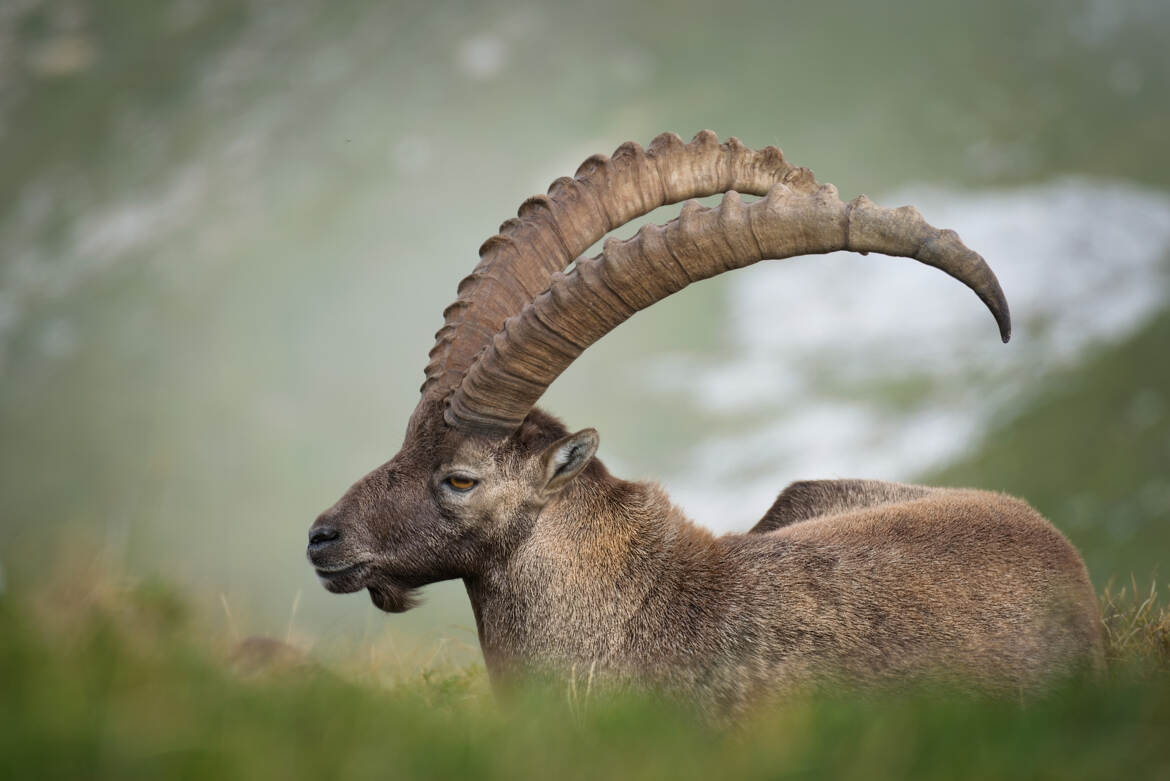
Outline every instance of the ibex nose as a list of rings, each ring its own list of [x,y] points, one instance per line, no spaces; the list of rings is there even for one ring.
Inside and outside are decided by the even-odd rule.
[[[340,531],[333,527],[327,526],[314,526],[309,533],[309,547],[311,551],[324,548],[337,541],[340,537]]]

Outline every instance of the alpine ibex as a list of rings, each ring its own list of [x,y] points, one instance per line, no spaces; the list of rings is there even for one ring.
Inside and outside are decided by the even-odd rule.
[[[705,130],[686,145],[675,134],[662,134],[646,149],[626,142],[609,159],[597,155],[522,206],[480,250],[480,264],[461,282],[432,348],[419,401],[399,454],[358,482],[310,528],[308,556],[327,590],[340,593],[368,589],[375,605],[390,613],[410,609],[413,589],[456,577],[465,582],[489,672],[497,682],[520,670],[593,671],[609,680],[638,681],[696,702],[709,714],[732,715],[754,700],[814,681],[877,682],[941,674],[991,690],[1031,689],[1062,673],[1101,665],[1102,648],[1095,597],[1079,554],[1053,526],[1021,500],[994,493],[855,480],[802,482],[790,485],[751,532],[717,537],[694,525],[657,485],[619,480],[594,456],[600,439],[592,428],[572,433],[534,405],[549,385],[582,351],[637,312],[696,281],[759,261],[841,250],[909,257],[943,270],[972,289],[990,310],[1006,343],[1011,329],[1007,305],[993,271],[953,233],[930,227],[913,207],[882,209],[863,196],[847,203],[772,146],[757,152]],[[677,220],[644,227],[628,241],[609,240],[595,259],[577,257],[606,233],[663,205],[724,192],[722,204],[710,209],[688,200]],[[764,197],[745,204],[739,193]]]

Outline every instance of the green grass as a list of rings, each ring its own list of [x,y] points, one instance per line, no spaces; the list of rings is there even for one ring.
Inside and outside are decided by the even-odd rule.
[[[806,696],[763,711],[735,730],[719,731],[703,726],[685,712],[644,697],[593,697],[545,688],[498,703],[490,694],[482,668],[416,667],[372,646],[348,658],[325,660],[275,642],[251,641],[242,649],[191,611],[174,590],[159,582],[129,584],[73,567],[69,578],[56,578],[43,592],[0,596],[0,778],[23,778],[550,778],[1046,778],[1170,778],[1170,613],[1160,603],[1158,591],[1113,590],[1105,599],[1111,672],[1100,681],[1077,681],[1030,703],[956,696],[922,690],[867,696],[827,692]]]

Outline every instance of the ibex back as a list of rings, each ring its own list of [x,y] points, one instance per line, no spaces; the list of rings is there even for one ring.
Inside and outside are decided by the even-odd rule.
[[[474,610],[483,653],[494,681],[521,671],[589,671],[607,681],[641,682],[693,701],[713,717],[731,716],[758,699],[823,680],[862,684],[937,675],[988,690],[1028,691],[1066,673],[1102,664],[1102,647],[1095,597],[1078,553],[1056,529],[1021,500],[992,493],[855,480],[803,482],[789,486],[751,532],[717,537],[691,523],[657,485],[618,480],[595,458],[599,436],[591,428],[573,434],[533,405],[551,383],[583,350],[638,311],[696,281],[763,260],[843,250],[910,257],[941,269],[970,287],[992,312],[1005,343],[1011,330],[1007,305],[992,270],[952,232],[933,229],[911,206],[887,211],[862,196],[848,203],[772,146],[757,152],[704,130],[687,145],[672,133],[658,136],[648,149],[624,143],[611,158],[591,157],[572,178],[557,179],[546,196],[533,196],[482,246],[477,269],[461,282],[431,351],[422,393],[399,454],[358,482],[310,528],[308,555],[326,589],[339,593],[368,589],[376,606],[393,613],[410,608],[412,590],[434,581],[463,578]],[[595,259],[577,256],[609,231],[661,205],[725,192],[721,205],[708,209],[688,200],[677,220],[645,227],[627,241],[609,240]],[[765,197],[746,205],[738,192]]]

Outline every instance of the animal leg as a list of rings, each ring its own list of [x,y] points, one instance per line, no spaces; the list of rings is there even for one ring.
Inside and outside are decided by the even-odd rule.
[[[784,489],[759,522],[751,529],[749,533],[764,533],[809,519],[873,506],[920,499],[938,490],[929,487],[874,480],[845,479],[841,480],[815,480],[794,482]]]

